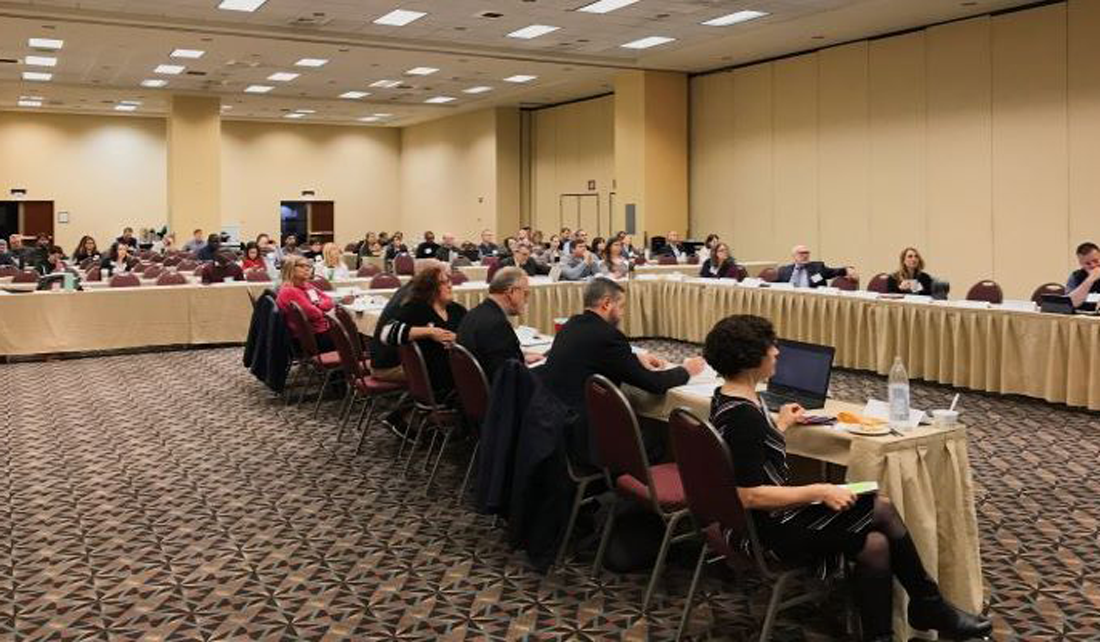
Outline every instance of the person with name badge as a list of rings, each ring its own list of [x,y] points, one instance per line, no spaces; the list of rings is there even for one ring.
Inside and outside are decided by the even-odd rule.
[[[859,279],[855,269],[851,266],[835,268],[826,266],[822,261],[810,261],[811,253],[806,245],[796,245],[792,250],[793,263],[779,267],[776,283],[789,283],[798,288],[814,288],[827,286],[832,279],[840,276],[844,276],[852,279]]]
[[[917,249],[912,247],[907,247],[902,252],[899,258],[899,269],[888,276],[887,288],[889,293],[898,294],[931,295],[933,283],[932,277],[924,271],[925,265],[922,257]]]

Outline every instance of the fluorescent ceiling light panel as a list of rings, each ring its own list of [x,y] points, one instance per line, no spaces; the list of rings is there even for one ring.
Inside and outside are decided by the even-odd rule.
[[[665,44],[674,41],[676,38],[660,36],[652,36],[643,38],[621,45],[622,48],[635,49],[645,49]]]
[[[30,66],[54,67],[57,63],[57,58],[50,56],[26,56],[24,59],[24,64]]]
[[[531,25],[507,34],[507,37],[522,39],[533,39],[551,33],[560,29],[559,27],[546,25]]]
[[[267,0],[223,0],[218,5],[218,9],[227,10],[249,12],[257,11]]]
[[[743,10],[702,22],[701,25],[712,26],[728,26],[760,18],[769,15],[767,12],[752,10]]]
[[[202,50],[186,49],[176,49],[171,52],[170,57],[176,58],[197,59],[202,57],[206,53]]]
[[[284,118],[297,119],[304,118],[306,114],[298,112],[289,113],[284,115]]]
[[[537,76],[531,75],[514,75],[503,79],[504,81],[514,83],[525,83],[537,79]]]
[[[38,81],[43,82],[52,80],[52,73],[36,72],[23,72],[22,75],[23,80],[30,81]]]
[[[137,106],[128,104],[119,104],[114,107],[115,111],[132,112],[137,110]]]
[[[339,98],[350,99],[360,99],[370,95],[370,92],[360,91],[348,91],[340,94]]]
[[[29,38],[28,43],[29,47],[36,49],[59,50],[63,47],[63,40],[44,38]]]
[[[185,70],[185,67],[181,65],[175,65],[161,64],[155,68],[154,72],[160,74],[173,75],[177,75],[181,73]]]
[[[40,101],[44,101],[44,98],[40,96],[26,95],[19,96],[19,100]]]
[[[316,68],[321,67],[328,63],[329,59],[311,58],[302,58],[295,63],[295,66]]]
[[[272,86],[258,85],[251,85],[247,87],[243,90],[247,93],[265,93],[270,92],[273,88]]]
[[[478,94],[487,92],[492,90],[492,87],[486,86],[476,86],[463,90],[464,93],[471,94]]]
[[[389,118],[393,116],[393,114],[391,113],[373,113],[372,116],[380,119]]]
[[[406,75],[425,76],[433,74],[439,71],[439,69],[430,67],[415,67],[406,71]]]
[[[383,88],[395,88],[401,85],[401,81],[391,80],[381,80],[370,83],[370,87]]]
[[[392,26],[404,26],[427,15],[423,12],[397,9],[378,18],[373,21],[376,24]]]
[[[300,74],[296,73],[286,72],[277,72],[268,76],[267,79],[273,81],[284,82],[288,82],[293,80],[297,78]]]
[[[22,99],[17,102],[18,107],[42,107],[42,102],[38,100],[26,100]]]
[[[440,104],[452,102],[456,98],[449,96],[437,96],[425,100],[425,103],[434,104]]]
[[[381,119],[376,116],[369,116],[365,117],[361,117],[356,120],[363,122],[377,122]]]
[[[157,88],[163,87],[168,84],[168,80],[158,79],[146,79],[140,83],[142,87]]]
[[[138,106],[142,104],[142,101],[132,100],[122,100],[118,103],[124,105],[133,105]]]
[[[317,110],[309,109],[294,109],[295,113],[308,114],[315,114]]]
[[[602,14],[610,12],[636,3],[639,0],[599,0],[576,10],[583,12]]]

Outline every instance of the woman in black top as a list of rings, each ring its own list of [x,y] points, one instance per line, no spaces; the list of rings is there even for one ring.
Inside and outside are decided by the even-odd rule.
[[[388,262],[392,262],[396,256],[403,254],[408,254],[408,248],[403,242],[403,234],[400,232],[395,232],[386,247],[385,254],[385,260]]]
[[[706,337],[704,357],[726,382],[714,392],[710,419],[731,450],[740,502],[750,511],[763,546],[781,560],[796,563],[818,562],[826,564],[842,554],[856,563],[854,585],[865,640],[892,641],[892,588],[895,577],[909,595],[908,621],[917,630],[938,630],[941,640],[988,636],[992,627],[987,619],[961,611],[944,599],[935,581],[925,572],[918,552],[904,522],[888,499],[878,494],[853,495],[849,490],[830,484],[790,486],[784,432],[797,429],[805,414],[798,404],[785,404],[774,419],[757,396],[756,385],[767,380],[774,372],[778,351],[775,332],[769,320],[749,315],[735,315],[719,321]],[[743,547],[745,542],[730,542],[734,547]]]
[[[888,292],[898,294],[914,294],[931,295],[933,278],[924,271],[924,262],[919,252],[914,247],[908,247],[903,250],[899,258],[899,270],[888,276]]]
[[[78,265],[83,261],[89,259],[98,259],[100,256],[96,242],[92,236],[84,235],[77,247],[74,251],[72,259],[74,263]]]
[[[445,347],[454,341],[456,332],[467,310],[454,301],[450,276],[445,266],[437,265],[423,270],[412,279],[407,299],[397,310],[390,321],[382,329],[378,339],[384,344],[394,346],[416,341],[423,355],[431,383],[439,401],[455,388]]]
[[[730,254],[729,246],[723,242],[717,242],[711,251],[711,256],[702,264],[699,276],[703,278],[731,278],[736,279],[738,276],[736,262]]]
[[[130,255],[130,246],[126,244],[115,243],[113,243],[107,256],[103,258],[100,267],[107,270],[108,275],[114,275],[115,273],[130,272],[140,263],[135,256]]]

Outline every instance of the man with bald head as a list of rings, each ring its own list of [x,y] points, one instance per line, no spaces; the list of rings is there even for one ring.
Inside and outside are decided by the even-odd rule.
[[[805,288],[815,288],[828,285],[829,281],[838,276],[845,276],[852,279],[859,279],[854,268],[850,266],[837,268],[828,267],[822,261],[810,261],[811,255],[809,248],[804,245],[796,245],[792,250],[793,263],[779,267],[777,281],[781,283],[791,283],[794,287]]]
[[[450,263],[460,255],[460,248],[456,245],[454,235],[448,231],[442,234],[442,242],[437,251],[436,258],[441,261]]]
[[[681,242],[677,231],[673,230],[668,232],[664,245],[660,251],[661,255],[674,257],[679,262],[686,260],[686,251]]]
[[[491,386],[495,374],[506,361],[515,360],[534,363],[543,359],[541,355],[523,352],[515,331],[507,318],[520,315],[526,310],[530,287],[527,273],[519,267],[510,266],[499,269],[490,283],[488,296],[483,302],[469,311],[462,321],[457,331],[457,343],[468,349],[475,356],[482,367]]]

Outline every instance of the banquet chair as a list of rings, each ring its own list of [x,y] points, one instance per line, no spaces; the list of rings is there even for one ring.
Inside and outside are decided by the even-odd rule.
[[[683,489],[675,463],[650,465],[636,416],[623,392],[608,379],[600,375],[592,375],[586,383],[585,398],[590,428],[594,430],[599,461],[609,488],[614,489],[618,503],[633,503],[649,509],[665,523],[665,533],[642,601],[642,611],[646,612],[663,568],[670,545],[693,536],[690,532],[674,535],[681,520],[688,516]],[[612,507],[604,524],[593,568],[594,577],[599,573],[614,524],[616,506]]]
[[[141,282],[137,275],[130,273],[125,273],[123,274],[117,274],[112,277],[109,282],[109,287],[113,288],[132,287],[141,287]]]
[[[167,286],[186,285],[188,282],[185,276],[177,272],[163,272],[157,277],[156,284],[158,286]]]
[[[838,290],[847,291],[855,291],[859,289],[859,281],[858,279],[845,276],[840,276],[833,279],[830,285]]]
[[[967,294],[966,299],[970,301],[984,301],[993,304],[998,304],[1002,303],[1004,298],[1002,289],[997,283],[991,280],[982,280],[971,287]]]
[[[393,289],[401,287],[401,282],[399,278],[391,274],[382,273],[377,275],[372,278],[368,288],[373,289]]]
[[[700,264],[700,259],[697,254],[693,254],[688,256],[686,260],[686,264],[692,265],[696,265]]]
[[[741,281],[748,277],[748,273],[747,269],[743,266],[739,265],[735,265],[734,270],[734,277],[736,281]]]
[[[1064,296],[1066,293],[1066,289],[1064,285],[1056,282],[1049,282],[1051,283],[1046,283],[1036,288],[1031,297],[1031,299],[1036,305],[1040,304],[1043,295],[1053,295]]]
[[[332,283],[324,277],[320,276],[315,276],[310,280],[316,287],[322,291],[329,292],[334,290]]]
[[[348,333],[343,323],[338,322],[332,326],[330,333],[336,346],[341,366],[344,371],[348,388],[348,396],[337,436],[337,442],[341,441],[346,425],[354,411],[355,404],[361,399],[365,402],[361,410],[356,424],[361,433],[354,453],[359,454],[370,429],[376,406],[380,399],[405,391],[405,384],[384,381],[372,376],[361,353],[358,349],[357,330],[354,338]]]
[[[634,262],[636,266],[641,266],[646,265],[647,261],[644,255],[640,254],[635,257]]]
[[[883,294],[888,293],[888,282],[889,276],[885,273],[877,273],[869,282],[867,288],[868,291]]]
[[[398,347],[403,369],[407,379],[408,393],[414,404],[409,423],[410,428],[416,426],[415,436],[403,469],[403,474],[407,474],[410,463],[415,455],[425,428],[431,429],[432,437],[425,458],[425,468],[431,464],[431,470],[423,490],[425,494],[429,491],[447,446],[458,426],[458,415],[454,409],[436,400],[435,391],[421,350],[416,341]],[[431,457],[435,443],[440,433],[444,436],[439,452],[432,466]],[[402,442],[398,455],[400,457],[406,442]]]
[[[93,282],[97,282],[102,281],[102,270],[99,266],[94,266],[87,271],[84,278],[85,281]]]
[[[139,260],[144,261],[150,261],[155,254],[150,250],[143,250],[138,253]]]
[[[499,257],[491,256],[486,256],[481,259],[481,265],[490,267],[498,263],[499,263]]]
[[[152,263],[161,264],[166,258],[162,255],[154,253],[149,259]]]
[[[452,285],[460,285],[467,282],[469,279],[465,274],[458,270],[453,269],[450,276]]]
[[[708,561],[734,562],[746,554],[729,544],[726,535],[729,531],[731,541],[740,542],[747,539],[749,543],[747,554],[760,577],[772,586],[759,640],[765,642],[769,639],[779,612],[807,601],[821,599],[824,592],[820,590],[781,600],[790,582],[799,577],[808,580],[814,579],[809,566],[776,563],[765,555],[750,513],[740,501],[731,454],[726,443],[709,423],[701,420],[684,408],[676,408],[669,418],[669,435],[686,502],[697,533],[703,544],[697,560],[675,639],[679,640],[684,634],[704,563]]]
[[[382,271],[377,265],[367,264],[359,268],[357,272],[357,277],[362,278],[371,278],[381,273]]]
[[[39,279],[38,273],[33,271],[17,271],[12,277],[12,283],[37,283]]]
[[[344,247],[344,253],[356,253],[358,250],[358,244],[354,243],[347,243]]]
[[[666,255],[662,255],[658,257],[657,262],[658,265],[674,265],[678,264],[678,259],[674,256]]]
[[[12,265],[4,265],[0,267],[0,277],[13,277],[22,270]]]
[[[495,275],[502,267],[501,262],[495,262],[490,264],[486,272],[486,282],[491,283]]]
[[[415,259],[410,255],[406,254],[402,254],[395,257],[393,261],[395,275],[404,276],[410,276],[414,275],[415,269]]]
[[[301,366],[308,370],[309,376],[306,385],[316,377],[322,380],[314,406],[313,417],[317,416],[324,393],[328,386],[334,372],[341,367],[338,351],[320,352],[310,321],[299,304],[292,301],[287,312],[295,322],[289,324],[301,350]],[[305,391],[304,386],[299,397],[299,403],[304,399]]]
[[[474,431],[474,437],[479,439],[481,426],[487,412],[489,400],[489,383],[482,367],[473,354],[466,348],[456,343],[451,346],[448,351],[449,364],[455,383],[459,409],[463,414],[467,423]],[[456,504],[460,502],[465,492],[479,450],[480,440],[478,440],[470,456],[464,477],[456,497]]]
[[[769,267],[761,270],[758,274],[757,278],[765,282],[771,283],[776,281],[778,277],[778,270],[773,267]]]
[[[270,282],[271,278],[267,271],[262,268],[255,268],[248,270],[245,274],[245,278],[246,282]]]
[[[141,262],[132,269],[132,273],[141,274],[149,267],[149,263]]]
[[[146,279],[156,279],[164,271],[162,267],[158,264],[152,264],[145,269],[142,273],[142,277]]]
[[[193,259],[188,258],[184,258],[176,264],[177,270],[183,272],[189,271],[193,271],[199,266],[198,262]],[[167,266],[167,260],[166,263]]]
[[[86,270],[93,266],[98,260],[94,257],[88,257],[79,262],[78,267],[82,270]]]
[[[163,261],[163,265],[166,267],[178,266],[184,259],[178,254],[173,254],[166,257]]]
[[[470,266],[472,263],[468,257],[459,255],[451,261],[452,267],[463,267]]]

